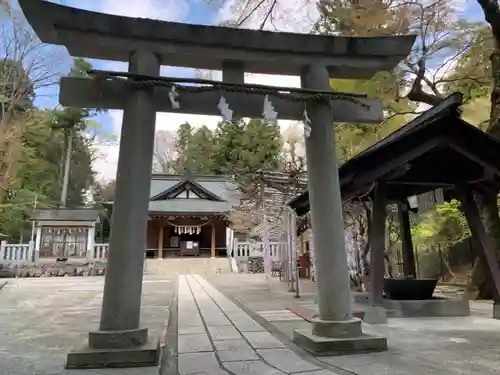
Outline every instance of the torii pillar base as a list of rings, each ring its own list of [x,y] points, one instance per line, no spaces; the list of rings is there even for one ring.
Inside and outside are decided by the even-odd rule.
[[[86,347],[72,351],[67,356],[66,369],[85,369],[108,368],[121,368],[144,367],[158,366],[160,361],[161,348],[159,342],[148,342],[143,345],[133,347],[110,349],[101,349]]]
[[[306,329],[294,330],[293,337],[293,341],[301,347],[315,356],[333,356],[351,354],[357,354],[371,352],[388,351],[387,338],[378,336],[363,334],[361,327],[361,320],[354,318],[350,319],[352,320],[335,322],[331,321],[321,321],[317,319],[313,321],[313,329]]]

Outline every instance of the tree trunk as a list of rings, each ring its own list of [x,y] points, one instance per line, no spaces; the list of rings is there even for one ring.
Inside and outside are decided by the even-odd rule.
[[[483,223],[488,234],[496,246],[497,259],[499,258],[500,240],[500,221],[497,197],[497,193],[493,191],[489,193],[483,193],[480,198],[478,205],[482,213]],[[489,299],[493,298],[493,286],[491,278],[480,257],[477,257],[473,269],[470,288],[477,291],[477,299]],[[480,246],[479,244],[473,244],[473,246]]]
[[[485,16],[485,20],[490,24],[495,42],[495,48],[491,55],[491,71],[493,83],[493,87],[490,100],[491,100],[490,119],[487,133],[500,140],[500,8],[497,0],[477,0],[482,9]],[[483,194],[479,206],[482,212],[483,219],[486,230],[494,242],[498,260],[500,251],[500,223],[498,201],[498,192],[492,192]],[[472,286],[476,288],[478,292],[478,298],[492,298],[493,287],[488,273],[478,258],[475,263],[472,275]]]

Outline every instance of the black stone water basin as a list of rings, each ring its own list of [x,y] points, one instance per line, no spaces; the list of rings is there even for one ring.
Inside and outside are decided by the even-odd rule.
[[[398,279],[388,278],[384,280],[384,291],[387,299],[398,300],[427,300],[432,299],[433,294],[439,279]]]

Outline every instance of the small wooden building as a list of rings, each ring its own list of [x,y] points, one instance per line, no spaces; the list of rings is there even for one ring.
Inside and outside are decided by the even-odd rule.
[[[35,250],[40,258],[86,258],[93,253],[96,227],[101,221],[101,213],[98,209],[88,208],[74,209],[60,208],[58,209],[39,209],[34,212],[31,219],[35,224],[36,231],[35,238]]]
[[[405,277],[415,277],[415,261],[408,215],[411,205],[408,198],[440,189],[445,200],[456,199],[460,201],[472,235],[472,242],[476,244],[476,250],[489,274],[495,298],[500,305],[500,270],[495,258],[494,244],[486,232],[473,196],[492,195],[496,197],[500,189],[500,141],[461,119],[460,112],[463,97],[458,93],[454,93],[404,126],[343,164],[338,170],[342,201],[367,199],[372,203],[371,222],[369,233],[371,249],[370,275],[373,284],[372,291],[376,298],[381,298],[384,279],[385,223],[387,214],[386,207],[388,203],[398,203],[400,212],[403,264]],[[288,203],[298,216],[304,217],[309,211],[309,192],[306,191]],[[302,219],[297,228],[299,235],[307,228],[307,221]]]
[[[237,185],[232,179],[222,176],[155,174],[152,178],[150,191],[149,218],[147,230],[146,258],[161,258],[183,256],[204,256],[209,257],[227,256],[231,234],[229,216],[233,209],[239,202]],[[112,203],[107,206],[112,208]]]

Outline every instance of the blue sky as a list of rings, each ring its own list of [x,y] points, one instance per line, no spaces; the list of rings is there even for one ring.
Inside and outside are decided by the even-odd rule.
[[[230,17],[232,10],[230,6],[239,0],[88,0],[50,0],[66,5],[106,13],[134,17],[151,18],[160,20],[212,25]],[[281,0],[281,10],[283,17],[277,21],[277,26],[280,30],[293,31],[305,31],[310,29],[310,24],[316,10],[312,5],[313,1],[303,0]],[[213,128],[220,118],[204,116],[191,116],[179,114],[161,114],[157,115],[157,130],[167,130],[174,131],[181,123],[188,121],[195,126],[206,125]],[[103,155],[94,166],[99,174],[107,179],[113,178],[115,173],[118,153],[117,144],[99,147]],[[100,115],[95,119],[101,124],[103,133],[108,134],[118,134],[121,126],[121,111],[110,111]],[[298,77],[280,76],[263,76],[253,75],[247,78],[248,82],[271,84],[279,86],[298,86],[299,82]],[[461,15],[465,19],[473,21],[480,21],[484,19],[481,9],[475,0],[453,0],[462,5]],[[58,104],[58,86],[54,86],[37,92],[37,104],[42,107],[55,108]],[[95,69],[119,71],[127,71],[127,64],[98,60],[89,60]],[[162,75],[182,77],[191,77],[196,73],[192,70],[172,67],[162,67]],[[63,73],[68,72],[71,66],[71,58],[67,53],[62,67]],[[281,122],[283,128],[291,125]],[[219,7],[224,2],[225,6]]]
[[[466,0],[466,5],[464,11],[462,12],[463,16],[463,18],[472,21],[484,21],[484,15],[481,8],[480,7],[476,0]]]
[[[191,0],[185,1],[187,8],[180,11],[172,11],[174,6],[173,1],[156,0],[144,1],[139,0],[135,3],[144,3],[138,16],[198,24],[215,24],[218,15],[217,10],[214,6],[210,6],[206,0]],[[95,11],[120,15],[131,16],[131,12],[128,7],[131,1],[109,0],[87,0],[83,1],[79,0],[64,0],[64,5]],[[54,86],[39,91],[36,104],[43,107],[53,108],[58,105],[58,86]],[[86,59],[92,64],[95,69],[123,71],[127,71],[127,64],[93,59]],[[105,133],[113,133],[117,130],[114,125],[112,116],[107,112],[96,117],[96,121],[100,123]],[[195,74],[192,70],[188,69],[172,67],[162,67],[162,75],[181,77],[191,77]],[[69,71],[72,61],[69,55],[68,56],[63,69]],[[178,0],[178,2],[183,2],[183,0]],[[157,11],[163,8],[163,11]]]

